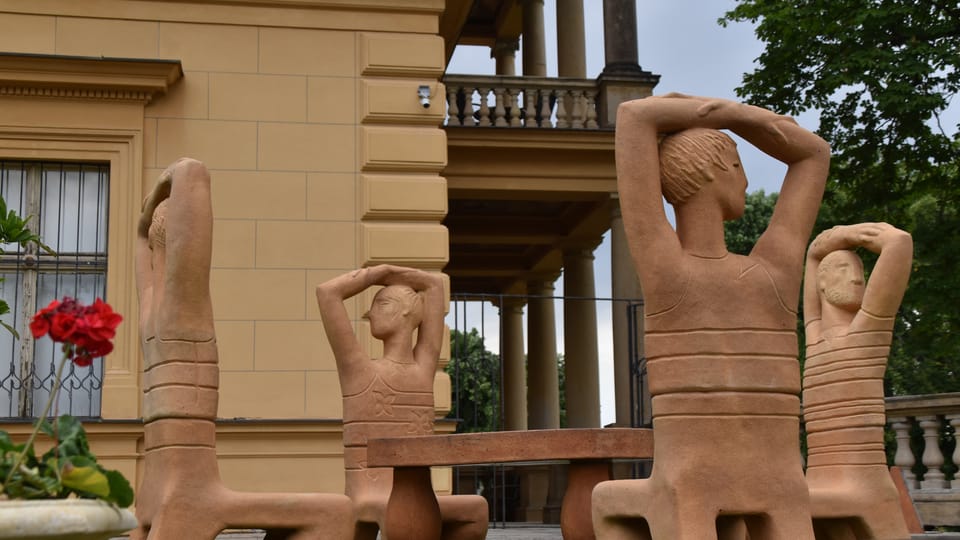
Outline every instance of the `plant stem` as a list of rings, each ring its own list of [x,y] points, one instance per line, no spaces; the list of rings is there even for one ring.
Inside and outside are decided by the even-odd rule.
[[[40,430],[41,425],[49,412],[53,403],[56,399],[60,389],[62,372],[68,360],[68,355],[65,353],[58,367],[51,392],[43,411],[34,424],[33,430],[28,439],[22,451],[18,454],[17,459],[4,480],[4,484],[8,483],[14,473],[22,463],[27,451],[31,448]]]

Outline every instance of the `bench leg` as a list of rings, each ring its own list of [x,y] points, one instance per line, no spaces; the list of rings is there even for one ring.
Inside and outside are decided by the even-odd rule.
[[[438,502],[432,487],[429,467],[396,467],[394,471],[392,490],[388,501],[384,523],[385,527],[384,538],[390,540],[440,540],[442,527],[441,518]]]

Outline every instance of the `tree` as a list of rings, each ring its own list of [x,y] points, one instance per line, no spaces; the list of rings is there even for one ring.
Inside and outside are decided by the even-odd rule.
[[[748,255],[760,236],[765,230],[771,217],[778,197],[778,193],[765,194],[763,189],[747,194],[744,215],[738,220],[724,222],[724,228],[725,241],[729,252],[739,254]]]
[[[500,382],[501,378],[500,359],[498,355],[486,350],[483,338],[475,327],[466,333],[455,329],[451,331],[451,359],[445,370],[452,379],[452,408],[447,418],[459,419],[457,432],[474,432],[493,431],[501,429]]]
[[[737,93],[749,102],[794,115],[811,109],[820,113],[820,135],[832,145],[833,159],[821,217],[814,234],[833,224],[883,220],[910,231],[915,240],[914,272],[900,311],[888,372],[888,392],[898,394],[960,391],[960,285],[955,269],[960,258],[960,145],[956,125],[945,125],[944,114],[960,87],[960,5],[944,0],[803,0],[789,3],[769,0],[743,0],[719,22],[750,21],[756,24],[756,35],[767,45],[754,72],[746,74]]]

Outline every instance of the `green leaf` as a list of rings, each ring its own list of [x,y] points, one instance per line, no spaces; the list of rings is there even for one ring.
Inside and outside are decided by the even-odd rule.
[[[110,493],[107,500],[111,501],[123,508],[129,507],[134,502],[134,492],[128,480],[120,473],[114,470],[105,470],[104,472],[109,482],[109,489]]]
[[[95,495],[101,498],[106,498],[110,496],[111,492],[110,484],[107,476],[94,465],[77,467],[68,462],[61,471],[61,476],[63,487],[85,493]]]

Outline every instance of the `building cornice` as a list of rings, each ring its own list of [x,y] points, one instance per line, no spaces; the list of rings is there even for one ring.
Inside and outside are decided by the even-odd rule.
[[[6,53],[0,53],[0,95],[48,98],[112,101],[126,101],[148,103],[156,96],[164,94],[183,74],[180,62],[176,60],[151,60]]]

